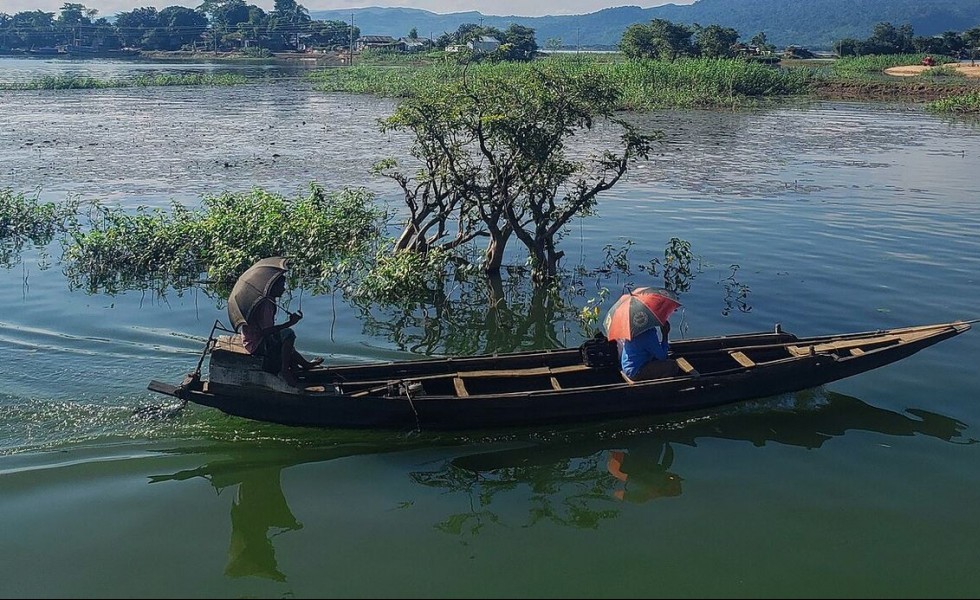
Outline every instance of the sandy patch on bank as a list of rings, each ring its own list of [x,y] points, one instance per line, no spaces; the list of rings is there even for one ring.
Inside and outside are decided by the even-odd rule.
[[[911,65],[909,66],[902,66],[887,68],[884,72],[889,75],[904,77],[915,76],[932,67],[920,65]],[[955,64],[948,64],[943,66],[952,68],[965,74],[966,76],[980,78],[980,63],[973,65],[966,63],[959,63]]]

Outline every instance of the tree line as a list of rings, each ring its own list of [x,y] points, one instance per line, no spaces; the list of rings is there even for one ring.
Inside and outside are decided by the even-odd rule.
[[[13,15],[0,12],[0,50],[32,49],[62,46],[82,46],[106,49],[133,48],[170,51],[193,48],[199,46],[217,51],[254,47],[277,51],[296,50],[300,45],[346,49],[360,34],[359,28],[343,21],[318,21],[311,18],[307,9],[293,0],[275,0],[274,9],[268,12],[243,0],[205,0],[195,9],[174,5],[159,10],[149,7],[118,13],[114,21],[97,16],[98,11],[77,3],[65,3],[57,14],[39,10],[19,12]]]
[[[888,22],[882,22],[875,25],[871,36],[863,40],[848,38],[842,39],[835,44],[835,49],[840,56],[879,55],[923,53],[961,57],[965,58],[976,55],[980,47],[980,25],[962,32],[947,31],[938,36],[915,36],[912,26],[907,24],[897,27]]]
[[[771,53],[775,48],[768,43],[765,32],[759,32],[749,40],[748,46],[739,43],[739,32],[733,28],[714,25],[703,27],[697,24],[689,26],[662,19],[654,19],[648,23],[637,23],[627,27],[620,42],[620,51],[629,58],[648,58],[672,61],[684,57],[731,58],[739,55]],[[915,36],[912,26],[907,24],[897,27],[886,21],[875,25],[871,36],[866,41],[849,38],[838,41],[834,46],[839,56],[927,53],[967,57],[980,49],[980,26],[961,32],[948,31],[938,36]],[[796,48],[789,46],[786,52],[794,52]]]

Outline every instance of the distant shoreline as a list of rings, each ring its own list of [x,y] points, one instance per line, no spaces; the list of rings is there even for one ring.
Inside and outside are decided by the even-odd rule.
[[[336,53],[274,53],[270,56],[250,56],[240,52],[179,51],[141,51],[139,55],[131,58],[149,60],[197,61],[220,61],[266,63],[304,63],[325,65],[336,64],[344,64]]]

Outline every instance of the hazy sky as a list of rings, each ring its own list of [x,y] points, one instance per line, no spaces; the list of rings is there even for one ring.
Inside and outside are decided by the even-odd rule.
[[[645,8],[667,4],[692,4],[694,0],[606,0],[389,0],[297,0],[299,4],[311,11],[358,8],[371,6],[408,7],[422,9],[438,13],[462,12],[475,10],[487,15],[508,15],[530,16],[589,13],[608,7],[633,5]],[[98,16],[111,16],[122,11],[128,11],[138,7],[154,7],[159,10],[168,6],[179,5],[193,8],[201,4],[201,0],[69,0],[91,9],[98,9]],[[0,12],[11,14],[26,11],[40,10],[57,13],[67,0],[0,0]],[[247,4],[254,4],[266,10],[271,10],[275,0],[245,0]]]

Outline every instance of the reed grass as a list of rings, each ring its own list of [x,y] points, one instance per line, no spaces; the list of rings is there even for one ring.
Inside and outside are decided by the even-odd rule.
[[[781,97],[806,93],[813,75],[809,69],[780,70],[752,61],[715,59],[693,59],[670,62],[652,60],[636,61],[618,61],[598,60],[573,56],[553,56],[530,63],[505,62],[472,64],[464,67],[451,61],[414,68],[362,66],[326,69],[310,74],[318,90],[373,94],[389,97],[413,97],[442,82],[457,81],[465,77],[477,80],[488,78],[518,79],[533,69],[549,71],[568,76],[592,76],[608,78],[619,90],[621,99],[617,110],[638,110],[663,107],[708,107],[752,104],[766,98]]]

